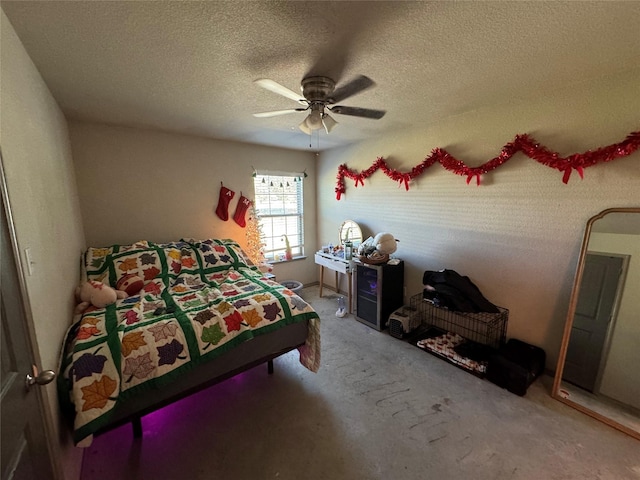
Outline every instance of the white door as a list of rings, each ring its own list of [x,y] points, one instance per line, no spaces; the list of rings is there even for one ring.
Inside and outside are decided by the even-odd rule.
[[[35,377],[32,372],[33,364],[31,346],[26,325],[26,318],[18,267],[14,253],[13,229],[7,207],[4,172],[0,171],[2,191],[0,249],[0,316],[1,332],[0,337],[1,375],[0,379],[1,451],[0,467],[2,480],[19,480],[54,479],[53,469],[45,435],[42,399],[37,382],[27,389],[27,374],[32,374],[33,380],[42,383],[49,380],[47,372]]]

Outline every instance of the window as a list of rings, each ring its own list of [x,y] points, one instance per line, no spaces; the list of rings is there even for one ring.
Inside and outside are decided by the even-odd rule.
[[[267,260],[279,260],[284,258],[286,249],[286,241],[288,241],[293,257],[304,255],[303,189],[303,174],[292,173],[262,174],[256,172],[254,179],[255,201],[255,209],[259,218],[260,226],[265,244],[264,253]]]

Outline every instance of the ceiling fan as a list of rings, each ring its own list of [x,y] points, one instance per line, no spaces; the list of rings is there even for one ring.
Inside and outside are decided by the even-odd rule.
[[[304,107],[258,113],[252,115],[260,118],[271,117],[295,112],[310,111],[308,115],[299,126],[300,130],[309,134],[324,127],[327,135],[337,123],[328,113],[332,113],[374,119],[381,119],[386,112],[381,110],[335,105],[338,102],[372,87],[376,84],[368,77],[361,75],[348,83],[336,89],[334,80],[328,77],[320,76],[312,76],[304,78],[301,83],[302,96],[270,79],[259,79],[254,82],[263,88],[296,101]]]

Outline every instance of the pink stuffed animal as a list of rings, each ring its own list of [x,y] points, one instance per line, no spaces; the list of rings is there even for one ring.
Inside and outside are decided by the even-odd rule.
[[[115,303],[117,299],[123,299],[129,297],[125,291],[116,290],[101,282],[90,280],[76,288],[76,300],[79,302],[75,309],[75,313],[82,313],[92,306],[98,309],[104,308],[108,305]]]

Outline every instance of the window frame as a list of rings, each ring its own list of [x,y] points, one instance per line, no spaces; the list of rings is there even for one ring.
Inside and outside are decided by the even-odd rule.
[[[304,257],[305,253],[304,244],[304,190],[303,183],[304,173],[289,172],[257,171],[254,174],[254,207],[262,236],[263,244],[263,253],[267,261],[272,262],[282,261],[286,259],[286,248],[285,235],[290,245],[292,258]],[[295,195],[295,201],[291,200]]]

